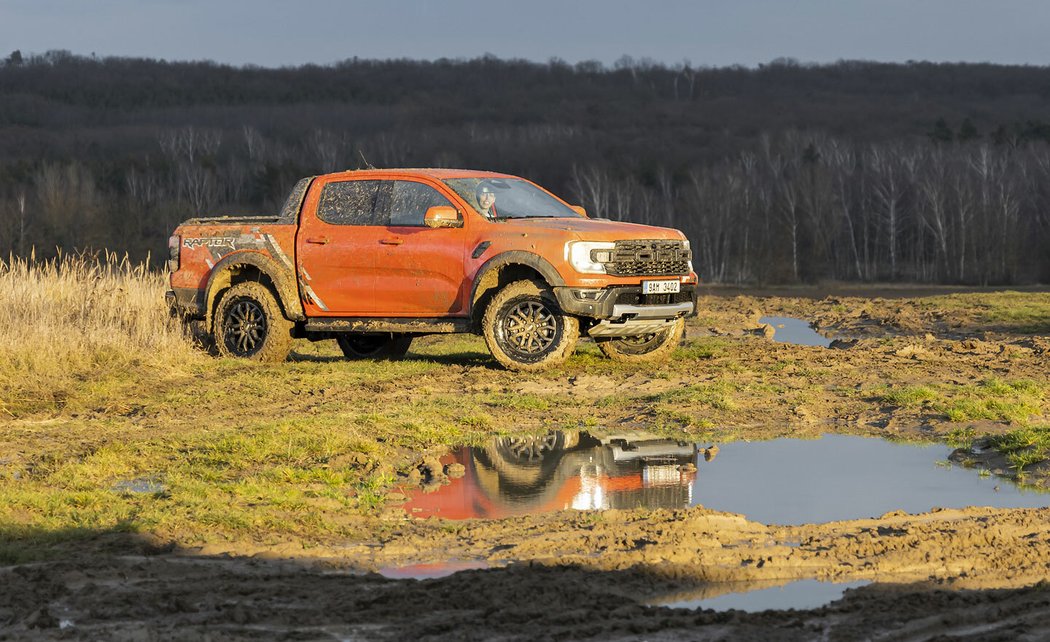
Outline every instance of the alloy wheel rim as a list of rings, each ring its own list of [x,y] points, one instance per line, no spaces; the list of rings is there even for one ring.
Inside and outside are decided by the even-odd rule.
[[[555,341],[558,331],[557,321],[554,315],[543,303],[532,300],[519,302],[507,314],[503,324],[504,334],[509,345],[516,351],[523,354],[534,355],[541,354],[550,348]]]
[[[227,314],[227,337],[226,342],[231,351],[239,355],[250,355],[257,351],[265,340],[267,328],[266,317],[260,306],[254,301],[245,299],[237,302]]]

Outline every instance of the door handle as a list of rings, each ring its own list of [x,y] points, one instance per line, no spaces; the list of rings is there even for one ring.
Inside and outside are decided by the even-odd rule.
[[[393,239],[382,239],[378,242],[385,245],[401,245],[405,242],[400,238],[395,238]]]
[[[331,241],[326,237],[321,237],[317,238],[310,238],[304,239],[307,243],[323,245],[327,244]]]

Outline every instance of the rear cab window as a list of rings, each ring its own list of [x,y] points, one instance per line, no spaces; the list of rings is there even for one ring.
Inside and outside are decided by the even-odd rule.
[[[434,187],[420,182],[398,180],[354,180],[330,183],[323,188],[316,214],[320,220],[332,225],[405,227],[410,226],[424,226],[425,211],[434,206],[454,206],[451,202]]]
[[[317,218],[332,225],[379,226],[386,224],[382,206],[382,186],[387,181],[373,180],[354,180],[329,183],[323,189],[317,209]]]

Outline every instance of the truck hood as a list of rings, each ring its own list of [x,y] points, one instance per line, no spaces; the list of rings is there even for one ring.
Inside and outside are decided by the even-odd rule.
[[[549,218],[532,218],[530,219],[511,219],[501,224],[506,231],[527,233],[531,231],[552,234],[562,233],[579,240],[608,241],[638,239],[665,239],[682,240],[686,237],[679,231],[675,229],[631,223],[589,219]]]

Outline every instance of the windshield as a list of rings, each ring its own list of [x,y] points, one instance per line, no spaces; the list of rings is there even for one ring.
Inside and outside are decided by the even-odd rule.
[[[480,214],[492,219],[525,218],[580,218],[579,214],[543,190],[524,180],[507,178],[456,178],[443,181],[450,187]]]

